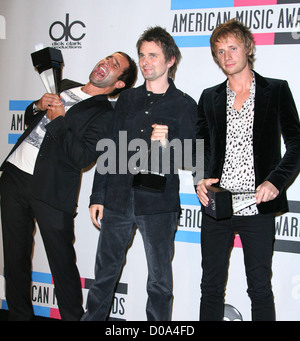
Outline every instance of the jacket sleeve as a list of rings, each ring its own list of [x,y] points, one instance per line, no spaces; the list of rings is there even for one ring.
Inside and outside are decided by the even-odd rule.
[[[187,170],[191,170],[193,176],[194,184],[197,184],[203,177],[203,162],[202,158],[201,151],[198,144],[199,140],[196,139],[197,125],[197,104],[192,98],[188,98],[185,107],[184,114],[180,118],[179,122],[178,122],[181,132],[180,136],[183,148],[184,147],[182,155],[183,157],[182,163],[183,167],[182,168]],[[187,151],[185,147],[188,140],[191,142],[191,151],[189,145]]]
[[[60,145],[64,152],[71,160],[76,167],[80,169],[88,166],[97,159],[98,153],[96,150],[96,145],[101,138],[107,137],[107,132],[111,123],[112,109],[100,112],[99,108],[99,115],[92,119],[87,123],[88,125],[82,137],[78,137],[72,130],[64,116],[58,117],[46,125],[46,129],[53,139]]]
[[[124,109],[128,103],[125,94],[128,90],[124,90],[120,95],[116,103],[112,116],[111,124],[107,136],[110,140],[114,142],[114,145],[117,146],[120,128],[120,125],[124,116]],[[90,205],[97,204],[104,205],[104,204],[109,177],[109,173],[101,174],[97,171],[98,163],[95,172],[92,190],[92,193],[90,197]]]
[[[280,109],[279,117],[282,136],[285,144],[286,150],[282,158],[273,171],[271,171],[266,180],[270,181],[279,191],[282,191],[285,186],[289,183],[296,174],[300,166],[300,130],[299,117],[293,97],[287,82],[285,81],[281,82],[279,102],[280,100],[279,111]]]
[[[92,193],[90,197],[90,205],[97,204],[104,205],[105,198],[107,185],[107,181],[108,175],[106,174],[102,174],[104,175],[99,174],[96,167],[93,184],[92,191]]]
[[[210,137],[207,117],[207,113],[205,109],[205,101],[207,101],[209,96],[210,95],[205,93],[207,92],[204,90],[201,95],[198,105],[198,117],[196,125],[197,132],[196,139],[204,141],[204,178],[205,178],[209,177],[210,153]]]

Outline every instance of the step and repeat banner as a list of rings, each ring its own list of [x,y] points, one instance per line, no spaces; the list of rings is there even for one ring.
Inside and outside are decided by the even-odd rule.
[[[266,77],[281,78],[288,81],[298,108],[300,109],[299,71],[300,49],[300,1],[274,0],[173,0],[114,0],[110,1],[78,0],[0,0],[0,113],[1,117],[0,134],[0,158],[2,162],[24,129],[24,110],[29,103],[41,97],[45,91],[39,76],[32,66],[31,53],[39,46],[61,48],[64,60],[63,77],[86,84],[90,72],[96,63],[104,57],[116,51],[125,51],[137,61],[136,43],[140,35],[150,26],[160,25],[170,32],[180,48],[183,57],[178,69],[175,82],[178,87],[198,101],[203,89],[224,81],[224,75],[212,60],[209,45],[209,36],[217,25],[231,18],[238,18],[251,28],[257,44],[255,70]],[[182,211],[175,239],[175,250],[173,262],[174,297],[172,321],[196,321],[199,315],[201,268],[201,218],[200,205],[193,188],[191,174],[187,172],[180,172],[180,192]],[[300,177],[297,177],[288,190],[290,212],[276,218],[276,239],[274,252],[272,281],[278,321],[300,320]],[[113,301],[110,318],[116,320],[145,320],[147,266],[141,236],[137,230],[127,256],[125,265]],[[94,261],[99,232],[90,221],[88,207],[95,167],[83,171],[78,203],[78,214],[75,220],[75,243],[77,262],[81,277],[85,306],[87,294],[94,277]],[[37,226],[32,261],[32,300],[36,315],[60,318],[52,279],[42,241]],[[233,243],[225,301],[225,320],[251,320],[250,301],[248,297],[241,242],[237,234]],[[6,309],[2,243],[2,235],[0,241],[0,309]],[[137,86],[144,82],[139,71]]]

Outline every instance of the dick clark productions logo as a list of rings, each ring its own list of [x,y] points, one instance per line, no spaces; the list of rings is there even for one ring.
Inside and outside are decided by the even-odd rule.
[[[70,17],[69,13],[66,13],[65,22],[60,21],[56,21],[52,23],[49,29],[49,36],[54,42],[52,45],[59,48],[70,48],[74,47],[81,48],[81,40],[85,37],[86,33],[84,33],[85,25],[81,20],[77,20],[70,22]]]

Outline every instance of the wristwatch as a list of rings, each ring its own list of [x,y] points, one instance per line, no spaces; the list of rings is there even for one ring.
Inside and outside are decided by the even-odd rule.
[[[34,102],[33,105],[33,113],[36,114],[39,110],[37,108],[37,102]]]

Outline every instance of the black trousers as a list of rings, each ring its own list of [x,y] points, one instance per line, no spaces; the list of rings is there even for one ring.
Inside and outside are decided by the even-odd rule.
[[[133,210],[133,204],[131,204],[127,215],[122,215],[112,211],[105,209],[101,223],[101,227],[96,257],[95,272],[95,280],[89,291],[87,302],[87,310],[82,319],[84,321],[104,321],[108,316],[112,301],[115,287],[121,272],[125,259],[127,248],[131,241],[137,225],[142,235],[147,261],[148,271],[147,291],[148,297],[146,308],[147,321],[167,321],[171,319],[172,302],[173,298],[172,289],[172,260],[174,248],[174,238],[177,224],[178,212],[165,213],[159,214],[135,216]]]
[[[201,287],[202,291],[200,310],[200,320],[205,321],[218,321],[223,320],[224,306],[224,298],[230,252],[233,242],[234,233],[238,232],[242,241],[248,288],[248,294],[251,300],[252,308],[252,321],[273,321],[275,317],[274,299],[271,287],[271,267],[275,229],[274,215],[264,215],[260,214],[252,216],[234,216],[231,218],[218,221],[204,214],[202,216],[201,238],[202,266],[203,271]]]
[[[33,242],[33,233],[35,226],[35,217],[39,227],[45,248],[49,264],[54,281],[55,291],[62,320],[79,320],[83,314],[82,303],[82,293],[79,273],[75,261],[73,221],[72,215],[53,208],[45,203],[35,199],[32,195],[31,190],[32,176],[22,171],[8,163],[0,179],[1,211],[4,257],[4,270],[6,285],[6,298],[9,310],[9,320],[30,320],[33,316],[33,309],[31,301],[31,261]]]

